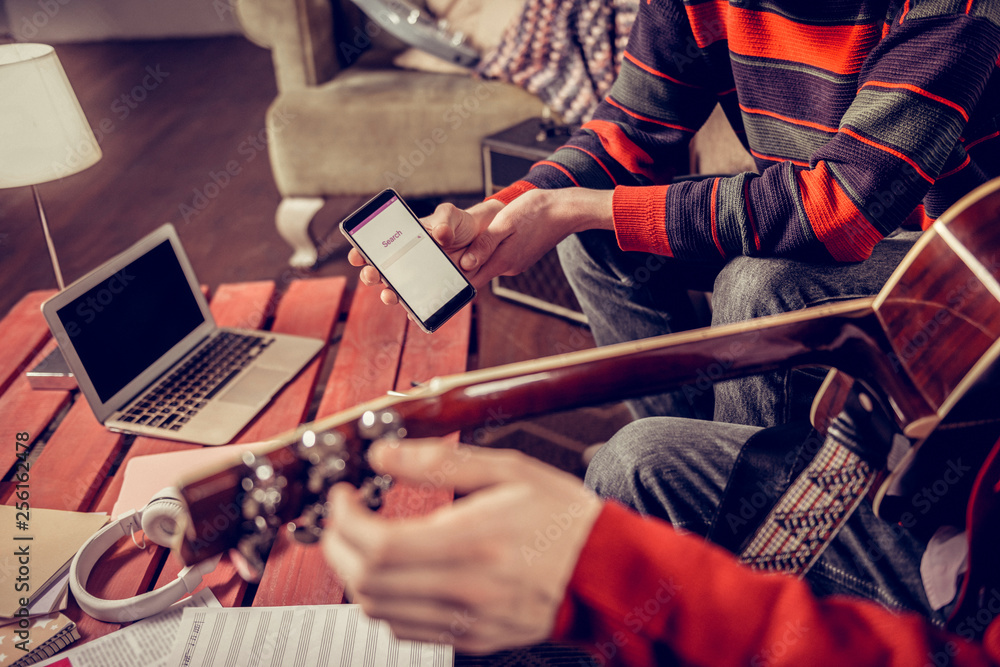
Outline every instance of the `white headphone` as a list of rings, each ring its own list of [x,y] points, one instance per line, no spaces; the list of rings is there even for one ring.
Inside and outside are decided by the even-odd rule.
[[[151,541],[161,546],[170,547],[183,506],[176,489],[168,488],[159,492],[143,509],[125,512],[92,536],[80,549],[72,560],[70,572],[70,588],[81,609],[96,619],[109,622],[129,622],[156,614],[195,590],[205,575],[213,570],[219,561],[220,555],[181,570],[176,580],[161,588],[130,598],[118,600],[103,600],[87,592],[85,587],[94,566],[105,552],[123,537],[134,536],[135,531],[140,528]]]

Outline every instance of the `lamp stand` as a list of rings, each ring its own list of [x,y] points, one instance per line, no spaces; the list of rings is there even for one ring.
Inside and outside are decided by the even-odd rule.
[[[50,233],[38,190],[36,185],[31,186],[34,197],[51,261],[58,285],[61,292],[65,287],[58,260]]]
[[[77,387],[76,381],[65,360],[58,346],[37,365],[25,373],[30,385],[34,389],[52,389],[71,390]],[[31,186],[56,279],[60,291],[66,289],[54,246],[48,227],[46,218],[37,187]]]

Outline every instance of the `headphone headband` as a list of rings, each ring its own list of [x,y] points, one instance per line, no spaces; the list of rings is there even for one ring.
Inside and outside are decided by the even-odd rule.
[[[166,540],[172,535],[178,514],[184,509],[175,489],[163,490],[141,510],[125,512],[92,536],[79,550],[71,562],[69,584],[74,597],[82,610],[96,619],[109,622],[130,622],[158,613],[192,592],[200,585],[204,575],[213,570],[219,561],[219,556],[182,569],[174,581],[161,588],[130,598],[119,600],[105,600],[92,595],[85,588],[93,568],[104,553],[124,537],[132,536],[137,529],[142,529],[149,539],[161,546],[170,547]]]

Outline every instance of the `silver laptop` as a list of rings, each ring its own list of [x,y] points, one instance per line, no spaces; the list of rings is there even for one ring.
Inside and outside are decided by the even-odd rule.
[[[80,388],[100,422],[113,430],[211,445],[227,444],[325,344],[320,340],[270,332],[217,327],[174,227],[168,223],[42,304],[43,313]]]

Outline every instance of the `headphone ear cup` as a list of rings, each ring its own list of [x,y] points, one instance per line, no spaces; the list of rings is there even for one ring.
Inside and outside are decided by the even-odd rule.
[[[161,546],[170,547],[177,529],[177,521],[185,509],[174,488],[168,488],[158,493],[142,511],[141,527],[146,536],[155,543]]]

